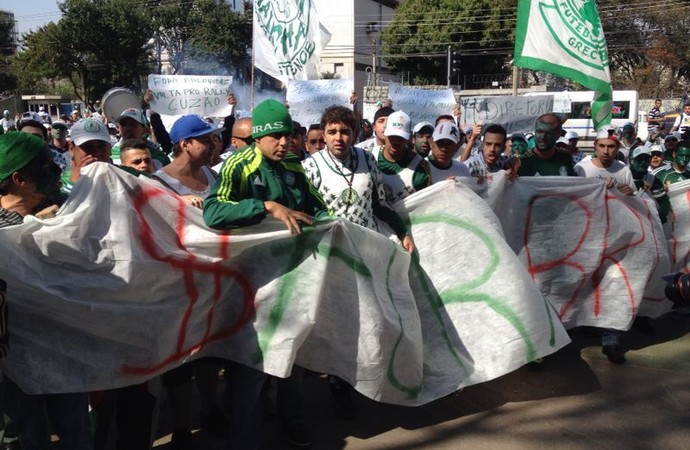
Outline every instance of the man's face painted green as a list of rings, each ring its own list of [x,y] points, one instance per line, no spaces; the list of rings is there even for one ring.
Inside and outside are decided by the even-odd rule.
[[[651,157],[647,155],[641,155],[631,160],[631,165],[632,169],[636,172],[646,172],[648,168],[651,161]]]
[[[524,141],[520,140],[514,140],[512,143],[512,153],[515,155],[520,156],[527,152],[528,148],[528,144]]]
[[[674,162],[679,166],[684,168],[686,166],[690,163],[690,148],[684,147],[679,147],[675,153]]]

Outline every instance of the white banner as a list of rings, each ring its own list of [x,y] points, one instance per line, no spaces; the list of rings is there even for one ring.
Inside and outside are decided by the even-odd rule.
[[[534,359],[552,353],[569,342],[568,335],[519,260],[503,239],[498,221],[485,202],[463,185],[448,181],[424,190],[404,200],[419,253],[418,263],[385,236],[342,220],[333,220],[308,229],[297,237],[290,236],[282,223],[268,219],[254,227],[220,234],[205,228],[200,210],[188,206],[147,179],[138,179],[108,164],[90,164],[56,218],[43,221],[28,216],[23,225],[0,229],[4,257],[0,261],[0,277],[8,282],[10,353],[0,363],[2,370],[29,393],[91,391],[138,383],[204,354],[232,359],[278,376],[288,375],[294,362],[319,372],[339,375],[371,399],[406,405],[420,405],[449,394],[459,388],[501,376]]]
[[[267,74],[287,84],[288,80],[319,79],[319,58],[322,50],[330,39],[330,34],[319,22],[314,0],[285,0],[278,2],[270,0],[254,0],[253,13],[253,38],[255,66]]]
[[[491,96],[461,97],[460,102],[462,117],[462,122],[468,125],[479,124],[498,124],[506,128],[508,134],[516,132],[534,132],[535,121],[540,115],[553,112],[554,102],[553,95],[538,95],[533,96]]]
[[[416,123],[425,122],[435,123],[435,119],[440,115],[451,115],[456,102],[452,89],[433,90],[404,86],[390,81],[388,89],[388,97],[392,100],[394,109],[406,112],[410,116],[412,128]]]
[[[671,303],[665,299],[662,275],[670,270],[670,258],[663,231],[654,200],[647,196],[624,196],[613,190],[607,190],[601,180],[576,177],[522,177],[513,183],[507,182],[503,172],[498,172],[489,184],[477,185],[476,179],[462,179],[488,202],[503,224],[506,240],[519,255],[544,295],[552,304],[566,327],[587,326],[625,330],[629,328],[636,314],[656,317],[670,310]]]
[[[668,239],[668,246],[670,250],[672,263],[672,272],[679,272],[690,273],[690,180],[687,180],[669,185],[668,195],[671,203],[671,208],[666,225],[666,232]]]
[[[150,104],[152,110],[162,115],[173,116],[179,116],[187,114],[196,114],[206,117],[223,117],[232,114],[232,106],[227,103],[227,96],[231,89],[232,81],[232,76],[204,76],[182,75],[165,75],[149,74],[148,79],[148,85],[153,94],[153,99]]]
[[[354,89],[354,78],[348,78],[346,79],[314,80],[306,80],[302,81],[292,80],[288,83],[287,98],[290,107],[289,111],[292,118],[297,121],[302,125],[308,128],[310,124],[318,124],[325,109],[334,105],[347,107],[352,109],[352,105],[349,100]]]

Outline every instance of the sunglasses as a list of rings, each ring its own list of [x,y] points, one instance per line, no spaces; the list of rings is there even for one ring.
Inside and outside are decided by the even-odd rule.
[[[245,137],[235,136],[231,136],[234,138],[243,141],[248,144],[250,145],[253,143],[253,139],[251,136]]]

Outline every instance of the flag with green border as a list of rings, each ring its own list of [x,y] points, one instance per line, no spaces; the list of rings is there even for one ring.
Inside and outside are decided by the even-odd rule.
[[[514,64],[519,67],[547,72],[576,82],[595,92],[592,107],[593,128],[597,129],[611,122],[612,91],[607,47],[595,0],[519,0],[516,30]]]

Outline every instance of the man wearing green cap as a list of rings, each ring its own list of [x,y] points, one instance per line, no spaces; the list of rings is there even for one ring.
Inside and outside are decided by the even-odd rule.
[[[230,229],[257,224],[269,216],[281,221],[293,235],[301,233],[302,224],[312,224],[315,217],[328,216],[327,207],[319,193],[309,182],[297,158],[293,156],[288,157],[289,142],[293,132],[293,122],[286,107],[278,101],[270,99],[259,104],[253,111],[252,126],[253,144],[244,150],[234,153],[222,166],[219,178],[204,203],[204,220],[209,227],[216,229]],[[261,416],[260,397],[261,389],[266,379],[266,374],[248,366],[232,362],[227,370],[234,413],[231,417],[230,434],[233,448],[252,450],[261,446]],[[295,368],[290,378],[293,389],[290,396],[292,405],[280,410],[290,410],[290,418],[285,417],[283,425],[292,445],[299,447],[308,447],[312,445],[309,435],[297,414],[301,397],[299,389],[299,378],[302,373]]]
[[[59,169],[53,161],[53,157],[44,140],[28,133],[9,133],[0,137],[0,228],[8,226],[21,224],[25,216],[30,215],[42,216],[54,212],[58,206],[44,207],[56,197],[59,191]],[[88,393],[28,395],[12,380],[5,374],[0,389],[2,393],[3,407],[16,425],[21,448],[50,448],[50,437],[46,414],[54,432],[58,435],[64,448],[83,450],[92,449],[88,411]],[[0,337],[0,356],[6,356],[8,349],[6,335]],[[4,305],[0,312],[0,329],[6,330],[6,311]]]

